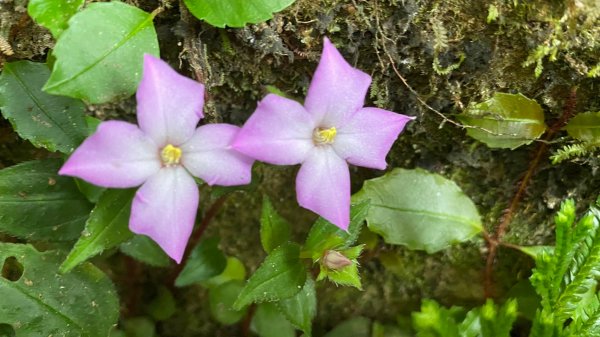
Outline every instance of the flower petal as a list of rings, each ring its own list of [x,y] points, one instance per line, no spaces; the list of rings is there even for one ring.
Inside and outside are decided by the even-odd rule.
[[[161,167],[158,149],[155,143],[139,129],[136,125],[120,121],[108,121],[100,123],[96,132],[84,141],[74,152],[60,170],[59,174],[77,177],[99,186],[114,188],[128,188],[141,185],[146,179],[158,171]]]
[[[180,263],[184,253],[186,245],[191,234],[194,225],[199,199],[199,190],[194,180],[182,166],[164,168],[150,178],[137,192],[132,205],[129,227],[134,233],[146,235],[153,239],[166,253],[178,263]]]
[[[181,144],[191,137],[199,121],[203,116],[202,110],[204,102],[204,85],[179,74],[165,62],[148,54],[144,54],[143,76],[136,95],[137,101],[137,117],[140,128],[154,140],[160,148],[170,143],[176,146]]]
[[[306,157],[309,151],[313,148],[312,135],[315,125],[307,112],[298,102],[272,94],[269,94],[259,103],[256,110],[242,128],[234,140],[233,148],[255,159],[278,165],[293,165],[301,163]]]
[[[338,156],[330,146],[322,146],[314,149],[302,165],[296,179],[296,188],[298,201],[301,206],[313,211],[343,230],[347,230],[349,224],[350,208],[350,181],[349,170],[346,162]]]
[[[404,128],[407,122],[415,118],[408,116],[377,108],[362,108],[338,131],[333,146],[338,155],[354,165],[384,170],[386,167],[386,156],[397,137]]]
[[[323,52],[320,60],[311,82],[305,102],[305,109],[310,112],[319,127],[338,127],[342,126],[347,118],[353,114],[364,105],[364,99],[371,82],[371,77],[367,74],[351,66],[342,56],[329,39],[325,38]]]
[[[183,144],[181,148],[183,152],[182,159],[183,166],[191,173],[195,176],[200,178],[210,185],[214,184],[228,186],[242,185],[250,183],[251,179],[251,170],[254,160],[249,157],[234,150],[230,144],[241,128],[227,124],[208,124],[198,128],[190,140]]]

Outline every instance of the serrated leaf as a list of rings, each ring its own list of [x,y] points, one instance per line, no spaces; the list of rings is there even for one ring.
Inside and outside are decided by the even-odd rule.
[[[291,229],[289,223],[277,213],[268,197],[264,195],[263,200],[262,209],[260,221],[261,222],[260,233],[261,243],[265,251],[269,253],[276,248],[289,240],[291,233]]]
[[[170,259],[158,245],[153,240],[146,236],[142,235],[134,235],[134,237],[128,241],[120,245],[121,252],[136,259],[152,266],[161,267],[165,267],[170,265]]]
[[[214,26],[224,28],[225,26],[234,27],[242,27],[249,23],[259,23],[272,18],[272,13],[280,11],[292,4],[296,0],[255,0],[251,1],[243,0],[184,0],[185,4],[192,14],[199,19],[204,20]]]
[[[66,241],[73,240],[79,237],[92,206],[78,190],[71,178],[59,176],[57,173],[62,164],[62,160],[54,159],[32,161],[23,163],[0,170],[0,231],[10,235],[29,240],[58,241]]]
[[[200,242],[193,250],[189,257],[185,262],[185,266],[175,281],[176,287],[181,287],[205,281],[221,273],[225,269],[227,262],[226,255],[218,248],[219,238],[208,238]]]
[[[289,321],[287,321],[278,310],[274,304],[270,303],[263,303],[258,306],[252,321],[251,326],[252,330],[260,337],[295,337],[296,335],[295,330]]]
[[[209,290],[209,306],[211,315],[221,324],[229,325],[237,323],[246,315],[247,307],[237,310],[232,307],[235,301],[244,287],[244,282],[240,280],[233,280],[219,285]]]
[[[311,337],[312,333],[312,322],[317,312],[317,302],[315,286],[315,282],[309,277],[307,277],[306,282],[301,291],[292,297],[276,302],[276,305],[289,322],[297,328],[303,331],[306,337]]]
[[[370,230],[381,235],[387,243],[393,244],[404,245],[411,249],[424,250],[431,254],[456,243],[463,242],[482,231],[481,218],[474,204],[460,189],[455,183],[439,175],[430,173],[421,169],[409,170],[397,168],[382,177],[366,181],[362,189],[355,196],[356,200],[371,200],[371,206],[367,218],[367,223]]]
[[[135,7],[118,1],[104,3],[92,3],[84,10],[73,16],[69,21],[69,27],[60,36],[53,51],[56,60],[50,77],[43,89],[49,93],[79,98],[91,103],[103,103],[130,96],[135,92],[141,78],[143,63],[143,55],[147,53],[155,56],[159,54],[157,36],[152,21],[154,16]]]
[[[520,146],[528,144],[537,139],[544,133],[547,127],[544,121],[544,114],[542,108],[536,101],[519,94],[495,93],[491,99],[468,107],[466,111],[457,117],[464,125],[475,127],[466,129],[468,135],[484,143],[491,148],[507,148],[514,149]]]
[[[45,64],[26,61],[18,61],[5,64],[0,79],[0,109],[4,117],[10,121],[19,136],[30,141],[34,146],[45,148],[52,152],[57,151],[64,153],[70,153],[86,138],[87,127],[84,117],[85,106],[81,101],[70,98],[50,95],[40,90],[50,75],[50,71]]]
[[[600,112],[587,112],[578,114],[569,121],[565,128],[570,136],[581,141],[589,143],[600,144]]]
[[[85,0],[30,0],[27,7],[28,13],[35,22],[51,31],[52,35],[56,38],[68,27],[68,19],[75,14],[83,4]]]
[[[370,204],[368,199],[357,201],[351,205],[350,223],[347,231],[343,231],[323,218],[319,218],[314,224],[309,233],[303,248],[304,251],[309,253],[313,261],[318,261],[323,255],[325,251],[332,249],[337,250],[347,248],[356,242],[360,234],[363,223],[369,210]]]
[[[15,282],[0,276],[0,323],[10,324],[15,330],[16,336],[23,337],[55,336],[74,337],[106,337],[117,320],[119,313],[118,297],[110,280],[99,269],[88,263],[81,265],[68,274],[62,275],[56,273],[63,257],[55,251],[39,252],[29,245],[0,243],[0,265],[12,256],[23,268],[22,275]]]
[[[107,190],[101,197],[97,205],[92,211],[81,236],[65,260],[60,267],[60,271],[64,273],[68,272],[79,264],[100,253],[105,250],[110,249],[132,238],[133,234],[128,228],[131,205],[135,190],[131,189],[114,189],[112,190]]]
[[[306,270],[305,266],[300,259],[300,246],[294,243],[285,243],[274,250],[266,258],[262,264],[250,278],[234,304],[234,309],[239,309],[253,302],[260,303],[260,302],[281,300],[287,298],[292,297],[300,291],[306,280]]]

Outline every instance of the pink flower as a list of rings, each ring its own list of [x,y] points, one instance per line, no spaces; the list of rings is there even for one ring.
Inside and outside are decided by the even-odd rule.
[[[289,165],[302,164],[296,179],[297,198],[300,205],[315,212],[345,231],[349,226],[350,207],[350,180],[348,164],[378,169],[386,169],[386,156],[395,140],[411,117],[378,108],[363,107],[364,99],[372,80],[369,75],[349,65],[329,40],[325,37],[323,53],[309,88],[304,106],[292,100],[271,94],[265,97],[235,138],[232,146],[239,151],[258,160],[277,165]]]
[[[233,150],[229,144],[238,132],[238,127],[226,124],[210,124],[195,128],[203,115],[204,85],[180,75],[161,60],[149,55],[144,55],[143,77],[137,92],[137,117],[139,126],[121,121],[109,121],[101,123],[95,133],[87,139],[75,151],[60,170],[58,174],[78,177],[96,185],[111,188],[128,188],[140,186],[133,201],[129,226],[134,233],[147,235],[157,242],[168,255],[180,263],[188,240],[194,225],[199,199],[199,191],[193,176],[200,178],[210,185],[240,185],[250,183],[252,159]]]

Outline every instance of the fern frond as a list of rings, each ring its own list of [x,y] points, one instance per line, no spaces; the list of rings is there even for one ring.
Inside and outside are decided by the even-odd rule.
[[[567,145],[562,148],[558,150],[551,156],[551,160],[553,164],[557,164],[566,160],[571,160],[578,157],[583,157],[587,155],[593,151],[599,149],[600,145],[595,143],[578,143],[576,144]]]

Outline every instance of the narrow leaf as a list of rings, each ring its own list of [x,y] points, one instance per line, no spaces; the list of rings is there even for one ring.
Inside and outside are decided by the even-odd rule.
[[[207,280],[221,273],[225,269],[227,262],[226,257],[220,249],[218,248],[219,238],[208,238],[199,243],[194,249],[185,263],[185,266],[175,281],[175,285],[179,287],[187,286],[196,283]]]
[[[56,38],[68,27],[68,21],[70,17],[76,13],[83,4],[85,0],[30,0],[27,7],[28,13],[34,20],[38,24],[50,30],[53,36]]]
[[[467,134],[472,137],[484,143],[491,148],[507,148],[514,149],[520,146],[528,144],[537,139],[545,132],[546,128],[544,121],[544,114],[540,105],[534,100],[529,99],[521,94],[517,94],[495,93],[493,97],[487,101],[470,106],[464,113],[458,116],[459,120],[466,125],[476,127],[467,129]]]
[[[300,258],[300,248],[297,244],[291,243],[285,243],[274,250],[267,257],[263,263],[250,278],[234,304],[234,309],[239,309],[253,302],[275,301],[291,297],[298,293],[306,281],[306,269]]]
[[[78,190],[74,183],[73,179],[56,175],[63,162],[59,159],[48,159],[46,160],[26,162],[0,170],[0,231],[21,238],[29,240],[60,241],[74,240],[79,237],[92,206]]]
[[[118,1],[103,3],[92,3],[84,10],[70,18],[68,30],[63,31],[52,53],[56,58],[52,73],[43,89],[49,93],[79,98],[92,103],[103,103],[130,96],[135,92],[141,78],[144,52],[157,56],[159,52],[156,32],[152,22],[153,16],[135,7]]]
[[[263,201],[261,217],[260,222],[261,222],[260,233],[261,242],[264,249],[269,254],[271,251],[289,240],[291,231],[289,223],[277,213],[268,197],[264,196]]]
[[[133,235],[128,227],[131,204],[135,191],[131,189],[116,190],[107,190],[101,197],[98,203],[91,213],[81,237],[76,244],[60,267],[62,273],[68,272],[79,264],[100,253],[130,239]]]
[[[251,1],[243,0],[184,0],[185,4],[193,15],[199,19],[204,20],[214,26],[224,28],[225,26],[234,27],[242,27],[248,23],[259,23],[272,18],[272,13],[280,11],[292,4],[296,0],[255,0]]]
[[[84,336],[93,337],[106,337],[112,327],[116,324],[119,313],[118,298],[110,279],[90,263],[81,265],[68,274],[62,275],[56,273],[63,256],[54,251],[38,252],[32,246],[14,244],[0,243],[0,265],[12,257],[22,268],[22,274],[10,279],[0,277],[0,321],[9,324],[15,329],[16,336],[25,337],[53,336],[76,337]]]
[[[40,90],[50,75],[50,71],[45,64],[26,61],[18,61],[5,64],[4,69],[0,77],[0,109],[4,117],[10,121],[18,135],[30,141],[34,146],[46,148],[50,151],[59,151],[63,153],[71,153],[83,140],[87,134],[87,126],[84,116],[85,106],[81,101],[69,98],[50,95]]]
[[[355,195],[356,200],[371,199],[371,207],[367,216],[368,228],[381,235],[387,243],[393,244],[404,245],[411,249],[425,250],[429,253],[433,253],[445,248],[452,244],[465,241],[482,230],[482,226],[480,216],[474,204],[460,189],[455,183],[439,175],[430,173],[420,169],[413,170],[395,169],[382,177],[366,181],[362,190]]]
[[[312,321],[316,315],[317,311],[317,302],[315,286],[315,282],[309,277],[307,277],[306,282],[302,290],[292,297],[287,299],[284,299],[275,303],[281,312],[287,319],[291,323],[297,328],[303,331],[306,337],[310,337],[312,334]]]

